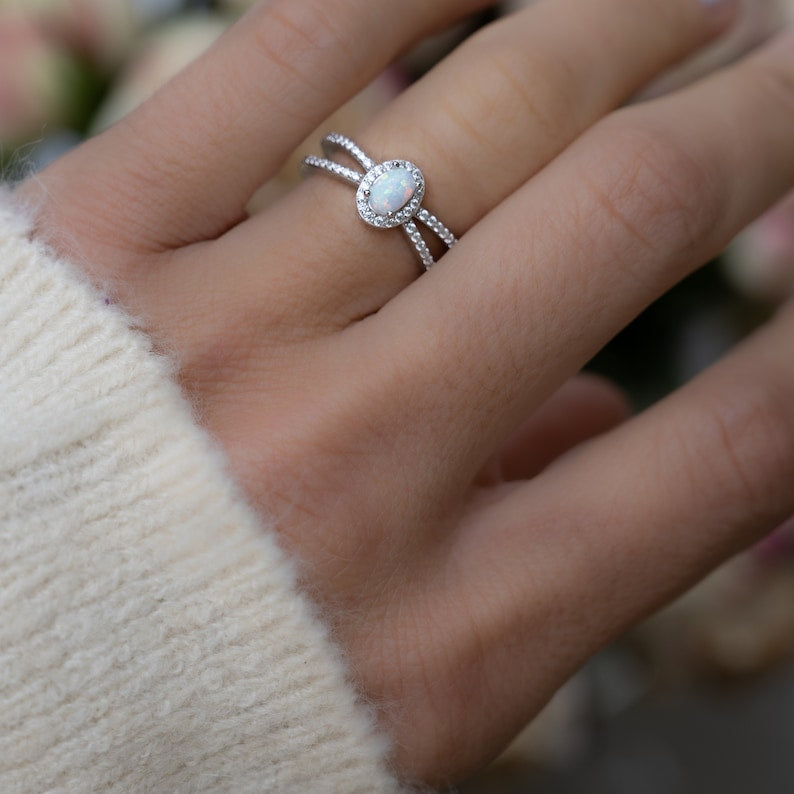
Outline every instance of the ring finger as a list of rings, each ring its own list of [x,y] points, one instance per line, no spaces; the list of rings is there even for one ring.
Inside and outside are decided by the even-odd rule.
[[[733,4],[688,0],[556,0],[544,2],[484,29],[401,97],[362,133],[358,142],[376,160],[402,156],[422,166],[428,185],[426,206],[459,235],[546,164],[586,128],[633,93],[655,73],[678,60],[719,31],[730,19]],[[211,316],[220,291],[242,314],[258,318],[255,325],[297,332],[334,330],[375,311],[421,272],[417,257],[402,234],[367,227],[357,216],[352,187],[320,175],[299,188],[276,208],[239,225],[213,245],[197,270],[195,252],[186,252],[153,277],[171,287],[199,282],[202,288],[191,293],[188,312],[195,322],[168,314],[171,320],[191,330]],[[264,263],[262,251],[273,253]],[[272,296],[264,308],[262,295]]]

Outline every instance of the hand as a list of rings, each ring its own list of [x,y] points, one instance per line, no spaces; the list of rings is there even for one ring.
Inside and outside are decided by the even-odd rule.
[[[326,612],[363,694],[378,705],[403,775],[435,782],[454,779],[493,756],[588,655],[794,510],[794,316],[787,312],[704,376],[630,422],[617,392],[599,381],[569,379],[614,333],[674,282],[718,252],[737,231],[794,183],[794,39],[789,33],[744,62],[676,95],[616,111],[645,81],[719,32],[731,16],[730,5],[704,6],[693,0],[559,0],[540,4],[481,31],[392,105],[355,139],[374,158],[405,157],[421,166],[429,184],[425,205],[464,238],[425,276],[401,232],[372,230],[357,219],[350,186],[315,175],[266,213],[245,217],[246,201],[302,138],[413,40],[484,3],[276,0],[256,7],[202,58],[130,117],[21,186],[20,191],[40,204],[40,228],[136,316],[179,362],[181,381],[256,507],[275,521],[284,544],[299,558],[305,585]]]

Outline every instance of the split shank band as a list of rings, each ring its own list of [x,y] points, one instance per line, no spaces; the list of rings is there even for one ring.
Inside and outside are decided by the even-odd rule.
[[[322,148],[327,158],[308,156],[302,162],[303,171],[319,170],[357,186],[356,203],[360,217],[371,226],[384,229],[402,226],[426,269],[430,268],[435,261],[415,222],[420,222],[438,236],[449,249],[458,240],[438,218],[421,206],[425,191],[425,180],[420,170],[412,163],[406,160],[396,159],[377,163],[368,156],[350,139],[338,133],[330,133],[322,139]],[[329,158],[339,152],[346,153],[362,166],[364,173],[345,166]]]

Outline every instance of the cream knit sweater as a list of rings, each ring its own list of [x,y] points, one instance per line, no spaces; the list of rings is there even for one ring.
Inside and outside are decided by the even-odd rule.
[[[358,704],[338,654],[306,599],[297,592],[292,570],[267,527],[249,509],[224,470],[224,459],[194,422],[165,361],[152,354],[149,343],[72,268],[29,237],[30,224],[5,193],[0,193],[0,792],[355,792],[393,791],[398,787],[384,763],[385,744],[373,731],[369,713]]]

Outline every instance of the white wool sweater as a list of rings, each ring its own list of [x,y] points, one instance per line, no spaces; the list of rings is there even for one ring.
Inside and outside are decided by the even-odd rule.
[[[386,746],[373,730],[369,713],[358,703],[339,656],[307,600],[297,590],[292,568],[278,547],[272,531],[248,507],[225,472],[223,457],[194,422],[165,361],[153,354],[149,343],[72,268],[30,237],[30,223],[5,193],[0,193],[0,792],[382,792],[399,788],[384,763]]]

